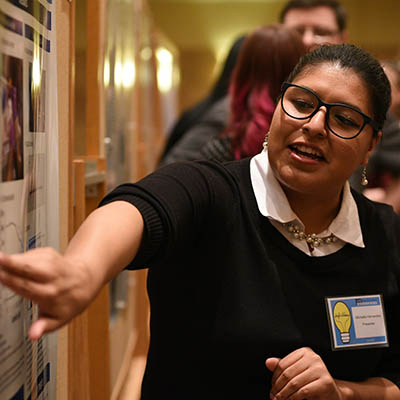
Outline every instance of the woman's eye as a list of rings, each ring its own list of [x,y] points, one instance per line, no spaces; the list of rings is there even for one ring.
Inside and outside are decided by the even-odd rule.
[[[351,127],[359,127],[360,125],[350,118],[347,117],[343,115],[337,114],[336,113],[335,117],[338,122],[342,125],[348,126]]]
[[[313,109],[314,107],[314,105],[303,100],[299,99],[294,99],[296,100],[292,100],[292,102],[296,108],[301,109]]]

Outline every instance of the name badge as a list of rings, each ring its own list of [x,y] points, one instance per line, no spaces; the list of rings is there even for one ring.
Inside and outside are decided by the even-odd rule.
[[[378,294],[374,295],[347,297],[338,297],[326,298],[326,304],[330,329],[332,350],[336,350],[359,347],[388,347],[388,342],[384,310],[382,296]]]

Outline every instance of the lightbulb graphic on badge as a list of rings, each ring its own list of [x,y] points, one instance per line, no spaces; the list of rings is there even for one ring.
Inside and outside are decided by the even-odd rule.
[[[335,304],[333,311],[335,324],[339,331],[341,336],[342,343],[346,344],[350,342],[350,331],[352,320],[350,311],[346,304],[340,301]]]

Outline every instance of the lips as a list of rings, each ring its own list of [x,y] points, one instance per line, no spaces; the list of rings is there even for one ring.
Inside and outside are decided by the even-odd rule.
[[[293,144],[288,147],[295,153],[301,156],[301,157],[305,157],[314,160],[321,161],[325,161],[325,158],[320,150],[316,148],[302,143],[297,143],[299,144]]]

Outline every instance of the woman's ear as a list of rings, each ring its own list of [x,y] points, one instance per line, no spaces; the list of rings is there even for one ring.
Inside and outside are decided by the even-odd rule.
[[[382,131],[380,131],[376,134],[378,135],[374,135],[371,140],[370,145],[364,159],[362,163],[362,165],[367,165],[370,156],[381,139],[382,137]]]

